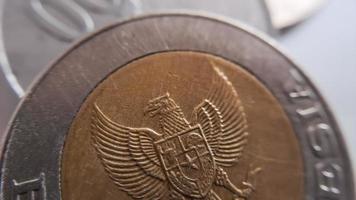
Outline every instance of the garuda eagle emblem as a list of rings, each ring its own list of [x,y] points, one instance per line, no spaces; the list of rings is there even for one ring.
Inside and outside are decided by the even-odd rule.
[[[248,138],[246,115],[238,95],[231,83],[219,68],[213,66],[215,73],[213,73],[211,88],[207,98],[194,108],[192,120],[190,122],[186,119],[182,110],[168,94],[150,100],[144,111],[151,117],[157,117],[161,128],[160,133],[148,128],[135,128],[127,127],[111,120],[104,114],[96,104],[94,106],[92,120],[92,137],[94,146],[104,168],[109,176],[120,189],[127,192],[133,199],[155,199],[184,200],[193,199],[216,200],[222,199],[213,191],[213,185],[224,187],[234,194],[234,199],[247,199],[254,189],[254,182],[252,178],[260,169],[250,170],[247,180],[243,184],[245,189],[239,189],[230,181],[224,168],[234,166],[241,157]]]

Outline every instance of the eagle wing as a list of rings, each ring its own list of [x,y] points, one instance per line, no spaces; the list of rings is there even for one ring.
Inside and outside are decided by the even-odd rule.
[[[106,171],[117,186],[128,193],[131,197],[138,199],[161,199],[167,191],[165,184],[165,177],[160,165],[159,159],[156,154],[153,144],[154,139],[156,139],[160,136],[152,130],[141,128],[129,128],[116,123],[110,120],[99,108],[95,103],[92,118],[92,139],[98,156]]]
[[[200,124],[202,128],[208,143],[212,150],[216,162],[219,166],[228,167],[236,163],[242,155],[244,147],[247,142],[247,125],[246,116],[244,112],[242,104],[236,91],[226,76],[217,67],[213,65],[215,71],[212,84],[213,86],[210,90],[207,98],[194,109],[193,116],[193,122]]]

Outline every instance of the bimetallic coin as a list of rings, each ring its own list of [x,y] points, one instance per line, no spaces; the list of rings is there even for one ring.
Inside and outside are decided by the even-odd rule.
[[[244,200],[307,199],[331,199],[348,200],[354,198],[352,176],[349,162],[340,132],[325,103],[315,88],[295,64],[261,38],[234,24],[211,17],[189,14],[160,14],[140,17],[110,26],[88,37],[73,47],[53,64],[46,74],[42,77],[24,100],[12,122],[3,156],[1,181],[1,198],[5,200],[26,198],[75,200],[148,199],[190,200],[197,199],[211,200],[226,199]]]

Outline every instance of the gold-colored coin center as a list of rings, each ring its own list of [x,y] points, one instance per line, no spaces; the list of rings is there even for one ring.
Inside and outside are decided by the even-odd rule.
[[[282,199],[303,199],[304,189],[303,164],[299,145],[290,123],[279,103],[267,89],[252,75],[239,66],[216,56],[203,53],[181,51],[159,53],[136,60],[117,70],[96,87],[83,104],[70,129],[63,152],[61,179],[63,200],[74,200],[157,199],[234,199],[232,198],[269,200]]]

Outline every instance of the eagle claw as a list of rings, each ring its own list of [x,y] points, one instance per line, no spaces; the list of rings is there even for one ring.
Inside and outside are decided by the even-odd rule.
[[[222,168],[218,168],[217,171],[216,181],[216,185],[225,187],[225,188],[229,190],[236,196],[238,200],[246,199],[250,198],[249,197],[255,189],[253,182],[250,182],[250,180],[247,180],[243,182],[242,181],[242,185],[246,187],[244,189],[240,189],[235,186],[229,179],[227,174]],[[249,175],[254,175],[261,170],[259,168],[249,172],[251,174]]]

